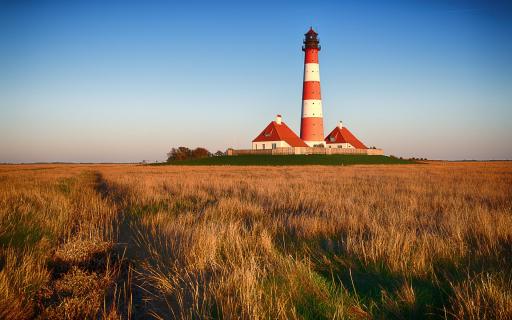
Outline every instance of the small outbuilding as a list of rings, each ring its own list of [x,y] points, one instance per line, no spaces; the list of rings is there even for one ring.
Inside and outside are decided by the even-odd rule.
[[[347,128],[343,126],[342,122],[340,121],[337,127],[325,138],[326,146],[328,148],[342,148],[363,149],[369,149],[365,145],[352,134]]]
[[[271,122],[252,142],[252,150],[258,150],[273,149],[287,147],[308,147],[308,145],[297,136],[282,120],[281,115],[277,115],[276,120]]]

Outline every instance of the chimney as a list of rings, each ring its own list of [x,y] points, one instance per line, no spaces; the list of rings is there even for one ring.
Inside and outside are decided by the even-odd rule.
[[[342,129],[343,127],[342,121],[339,121],[338,127],[340,128],[338,129]]]
[[[282,118],[281,115],[278,114],[276,117],[276,122],[279,126],[281,123]]]

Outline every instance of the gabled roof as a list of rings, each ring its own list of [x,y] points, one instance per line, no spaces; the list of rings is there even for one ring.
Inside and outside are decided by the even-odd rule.
[[[352,134],[346,127],[342,127],[341,129],[337,126],[325,139],[326,144],[330,144],[349,143],[355,148],[358,149],[368,149],[365,145]]]
[[[292,147],[308,147],[308,145],[303,141],[283,122],[279,123],[278,125],[276,121],[272,121],[252,142],[275,141],[284,141]]]

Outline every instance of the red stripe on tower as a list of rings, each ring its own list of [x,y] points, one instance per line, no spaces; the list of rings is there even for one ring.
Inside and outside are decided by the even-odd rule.
[[[305,53],[302,110],[300,137],[304,142],[310,146],[321,145],[325,145],[324,137],[322,105],[320,83],[318,56],[320,49],[319,41],[317,37],[319,35],[311,28],[305,35],[304,45],[302,49]]]

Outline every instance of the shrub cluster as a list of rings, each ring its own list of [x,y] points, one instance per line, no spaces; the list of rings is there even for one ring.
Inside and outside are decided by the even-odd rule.
[[[207,150],[207,149],[199,147],[193,150],[182,146],[177,148],[172,148],[168,154],[167,152],[167,162],[178,160],[196,159],[208,157],[212,154]]]

